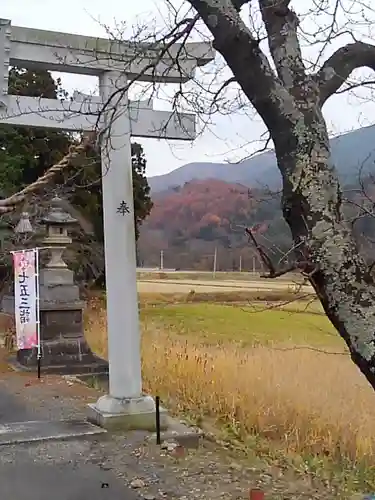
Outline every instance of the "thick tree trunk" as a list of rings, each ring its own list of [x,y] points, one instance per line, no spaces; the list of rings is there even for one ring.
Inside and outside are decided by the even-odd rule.
[[[341,191],[336,172],[330,162],[329,142],[323,118],[317,113],[314,120],[298,130],[291,131],[283,137],[275,137],[277,158],[283,177],[283,210],[284,216],[290,227],[296,248],[295,252],[298,261],[310,263],[306,271],[310,273],[310,280],[329,318],[347,344],[353,360],[375,390],[375,284],[363,259],[360,255],[350,227],[345,221],[342,212]]]

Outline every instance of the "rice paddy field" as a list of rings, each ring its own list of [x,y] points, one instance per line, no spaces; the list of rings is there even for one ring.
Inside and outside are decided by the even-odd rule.
[[[305,467],[327,477],[340,476],[345,491],[360,488],[375,490],[374,472],[375,454],[375,394],[350,360],[346,347],[323,313],[310,288],[294,280],[271,281],[253,277],[247,280],[231,276],[210,281],[205,277],[165,276],[140,276],[139,297],[142,331],[142,354],[144,389],[154,395],[159,394],[171,411],[209,428],[241,448],[242,452],[268,454],[272,460],[288,460],[295,467]],[[87,312],[86,335],[94,351],[103,356],[107,355],[107,338],[104,300],[100,297],[93,297]]]

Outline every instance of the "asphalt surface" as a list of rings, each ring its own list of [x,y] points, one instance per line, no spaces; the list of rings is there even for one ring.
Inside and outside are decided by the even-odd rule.
[[[104,499],[119,500],[134,500],[138,497],[135,491],[126,486],[109,471],[105,470],[98,465],[88,463],[75,451],[86,438],[81,436],[79,440],[62,441],[60,444],[55,441],[20,443],[1,445],[0,439],[0,497],[6,499],[15,500],[100,500]],[[18,427],[29,427],[29,437],[32,441],[33,426],[26,423],[35,419],[27,410],[22,403],[22,399],[8,392],[4,387],[0,387],[0,432],[5,439],[9,423],[10,432]],[[55,440],[61,426],[56,422],[45,421],[45,428],[56,429],[55,436],[51,432],[51,438]],[[24,426],[14,426],[16,422],[25,422]],[[60,452],[65,448],[65,456]],[[67,454],[74,459],[67,459]],[[35,439],[40,439],[36,433]],[[80,426],[85,426],[83,421]],[[78,426],[76,421],[73,425]]]
[[[22,402],[22,400],[15,395],[8,392],[2,383],[0,386],[0,424],[5,424],[13,422],[24,422],[30,420],[34,420],[33,416],[27,410]]]
[[[0,484],[1,498],[12,500],[103,500],[135,500],[137,496],[134,491],[127,489],[110,471],[104,471],[93,465],[73,465],[63,464],[49,465],[37,463],[30,461],[22,462],[18,461],[14,464],[0,464]]]

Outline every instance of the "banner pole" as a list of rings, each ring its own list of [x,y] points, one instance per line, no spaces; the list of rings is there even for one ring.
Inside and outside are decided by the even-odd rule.
[[[39,380],[41,377],[41,340],[40,329],[41,331],[40,324],[40,298],[39,267],[39,249],[35,247],[34,251],[35,255],[35,278],[36,294],[35,292],[36,298],[36,317],[37,339],[37,374]]]

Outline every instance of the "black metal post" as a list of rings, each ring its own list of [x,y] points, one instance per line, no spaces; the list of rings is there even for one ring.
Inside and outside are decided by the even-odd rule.
[[[156,409],[156,443],[157,445],[161,445],[161,438],[160,419],[160,397],[158,396],[157,395],[155,399]]]
[[[37,375],[39,380],[41,377],[41,357],[39,354],[37,357]]]

